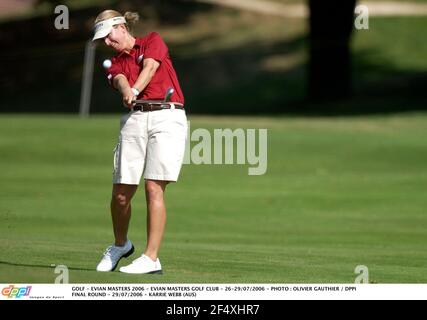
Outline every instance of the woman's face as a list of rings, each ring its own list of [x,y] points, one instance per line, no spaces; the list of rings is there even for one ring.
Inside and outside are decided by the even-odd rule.
[[[114,25],[111,31],[104,39],[105,44],[116,51],[119,52],[123,51],[125,49],[126,41],[126,37],[128,33],[126,27],[122,24],[120,25]]]

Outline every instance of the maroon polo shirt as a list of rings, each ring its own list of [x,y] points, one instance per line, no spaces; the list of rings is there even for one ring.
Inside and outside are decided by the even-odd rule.
[[[151,58],[159,62],[160,64],[153,77],[147,86],[139,95],[137,99],[154,100],[163,100],[165,93],[169,87],[173,87],[174,91],[170,101],[184,104],[184,97],[178,81],[177,76],[172,64],[168,49],[165,43],[158,33],[152,32],[142,38],[136,38],[135,44],[129,53],[122,52],[111,58],[112,66],[106,70],[109,83],[112,85],[112,80],[119,74],[123,74],[127,79],[132,88],[143,68],[144,59]]]

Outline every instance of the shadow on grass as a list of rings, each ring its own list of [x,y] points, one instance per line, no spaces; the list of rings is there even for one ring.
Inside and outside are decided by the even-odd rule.
[[[5,265],[21,267],[33,267],[51,269],[55,269],[56,265],[52,266],[53,265],[49,265],[31,264],[15,263],[4,261],[0,261],[1,266],[2,265]],[[97,271],[94,269],[83,268],[75,267],[70,267],[68,266],[66,267],[70,270],[85,271]]]

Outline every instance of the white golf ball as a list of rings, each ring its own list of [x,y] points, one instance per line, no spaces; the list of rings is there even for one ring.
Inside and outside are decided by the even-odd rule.
[[[112,64],[111,60],[107,59],[103,61],[103,67],[106,69],[110,68]]]

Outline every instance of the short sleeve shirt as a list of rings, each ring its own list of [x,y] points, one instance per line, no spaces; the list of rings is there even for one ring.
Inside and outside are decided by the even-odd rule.
[[[170,57],[168,48],[163,40],[158,33],[153,32],[142,38],[136,38],[135,44],[129,53],[122,52],[113,57],[111,67],[107,69],[107,77],[111,85],[113,79],[119,74],[124,75],[132,88],[143,68],[144,59],[151,58],[155,60],[160,64],[153,77],[147,86],[139,95],[137,99],[154,100],[163,100],[166,90],[171,87],[175,89],[170,101],[184,104],[184,97],[174,68]]]

